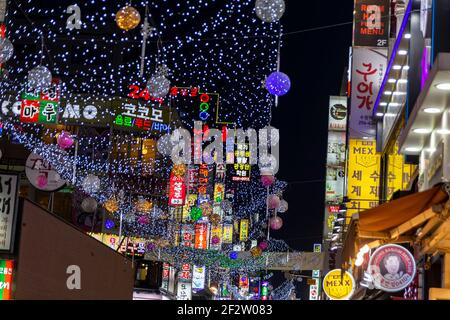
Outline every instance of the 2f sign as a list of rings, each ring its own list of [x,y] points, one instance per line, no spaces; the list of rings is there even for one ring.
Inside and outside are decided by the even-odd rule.
[[[81,11],[79,6],[75,4],[76,5],[70,5],[67,9],[67,13],[72,15],[67,19],[66,26],[69,30],[77,29],[81,29]]]
[[[66,284],[67,288],[70,290],[80,290],[81,288],[81,270],[79,266],[75,265],[71,265],[67,267],[66,273],[70,275],[67,279]]]

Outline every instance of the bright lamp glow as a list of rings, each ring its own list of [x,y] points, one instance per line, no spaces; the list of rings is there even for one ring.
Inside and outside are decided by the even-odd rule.
[[[406,50],[399,50],[398,53],[400,55],[407,55],[408,53],[408,51]]]
[[[430,107],[429,108],[425,108],[424,111],[426,113],[434,114],[439,113],[443,112],[442,111],[440,108]]]
[[[396,83],[397,80],[393,78],[391,78],[387,81],[390,83]]]
[[[440,83],[442,84],[437,84],[436,87],[437,89],[442,90],[446,90],[446,91],[450,90],[450,83]]]
[[[404,36],[405,39],[410,39],[411,38],[411,34],[410,33],[406,33]]]
[[[375,114],[377,115],[375,116],[382,117],[384,116],[384,113],[379,112]]]
[[[392,91],[384,91],[384,94],[387,95],[391,95],[392,93]]]
[[[393,68],[394,70],[398,70],[402,69],[402,66],[400,65],[394,65]]]
[[[426,128],[418,128],[413,130],[414,133],[423,134],[427,134],[431,133],[431,130]]]
[[[405,148],[405,151],[408,152],[418,152],[422,149],[419,148],[413,147],[412,147]]]
[[[436,130],[437,133],[443,135],[445,135],[450,134],[450,130],[448,129],[440,129]]]

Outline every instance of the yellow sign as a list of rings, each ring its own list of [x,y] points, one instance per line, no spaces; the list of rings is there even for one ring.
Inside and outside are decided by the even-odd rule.
[[[349,300],[353,294],[355,289],[355,281],[353,277],[350,273],[346,271],[342,274],[340,269],[336,269],[331,271],[324,277],[323,282],[323,289],[326,294],[330,299],[335,300]]]
[[[395,144],[394,148],[393,153],[388,155],[387,178],[387,199],[390,200],[394,192],[400,190],[405,190],[407,189],[413,173],[414,173],[415,167],[414,165],[406,164],[404,162],[404,156],[398,153],[398,144]]]
[[[181,222],[186,222],[189,220],[191,207],[195,206],[197,202],[198,196],[197,194],[191,194],[186,197],[186,201],[182,211],[182,218]]]
[[[348,224],[353,214],[378,206],[379,202],[380,167],[380,155],[376,153],[376,141],[372,140],[366,140],[350,139],[349,144],[348,171],[348,187],[347,194],[350,201],[348,205],[347,216],[347,222]]]
[[[241,219],[240,222],[240,241],[247,241],[248,239],[248,235],[249,229],[248,231],[249,225],[249,220],[247,219]]]
[[[223,237],[222,239],[223,243],[229,244],[233,242],[233,225],[231,224],[224,224],[223,227]]]

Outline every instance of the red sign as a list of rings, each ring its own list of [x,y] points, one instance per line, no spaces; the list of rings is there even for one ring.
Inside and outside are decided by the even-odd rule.
[[[200,167],[198,174],[199,179],[198,180],[199,187],[198,188],[198,193],[202,195],[205,195],[207,192],[207,188],[209,181],[209,174],[208,165],[204,164],[203,163]]]
[[[329,206],[328,209],[329,207],[329,212],[332,213],[338,213],[340,209],[340,206]]]
[[[191,280],[192,276],[191,269],[191,265],[189,264],[183,264],[181,270],[181,272],[179,274],[179,279],[186,280]]]
[[[372,277],[374,286],[378,289],[389,292],[397,292],[407,287],[414,279],[416,272],[416,263],[411,253],[405,248],[401,246],[392,244],[382,246],[375,251],[371,257],[369,264],[369,273]]]
[[[170,180],[169,204],[171,206],[183,206],[185,202],[186,194],[186,186],[184,177],[178,177],[171,173]]]
[[[207,242],[208,230],[208,224],[206,223],[197,223],[195,226],[195,249],[207,249],[207,245],[208,241]]]
[[[188,180],[189,194],[196,194],[198,190],[197,191],[198,185],[198,176],[199,172],[198,168],[194,166],[195,167],[189,168],[188,173]]]
[[[181,228],[181,245],[187,247],[193,247],[194,233],[194,231],[192,225],[183,225]]]

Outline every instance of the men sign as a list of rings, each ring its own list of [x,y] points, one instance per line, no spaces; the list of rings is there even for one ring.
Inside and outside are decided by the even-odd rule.
[[[325,276],[323,280],[323,289],[326,294],[330,299],[335,300],[349,300],[353,294],[355,289],[355,281],[353,277],[350,273],[346,271],[343,274],[340,269],[334,269]]]

